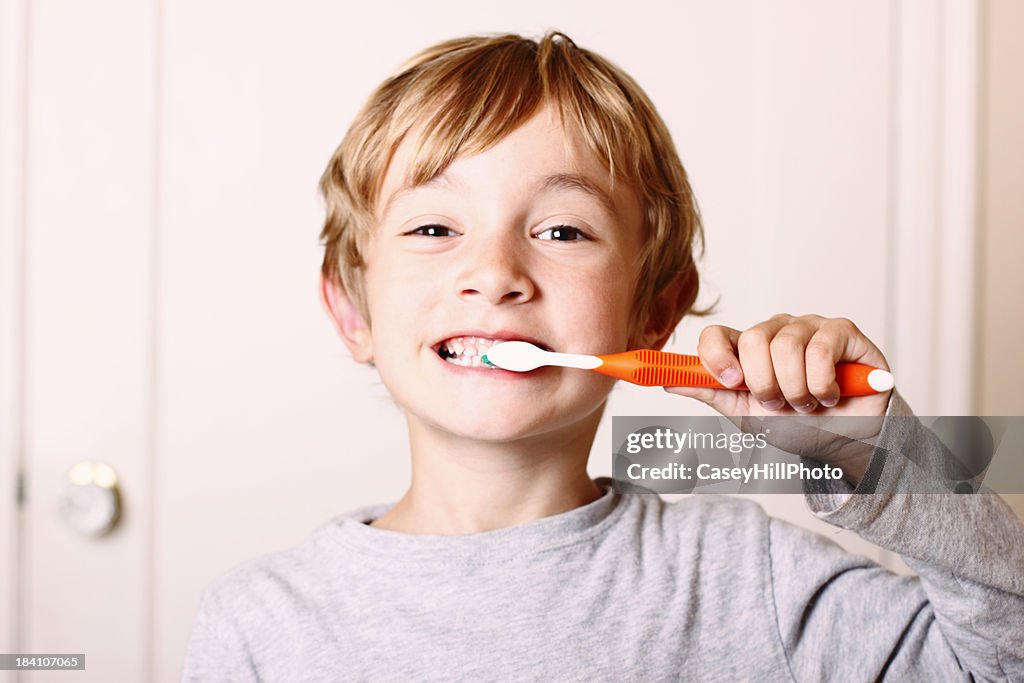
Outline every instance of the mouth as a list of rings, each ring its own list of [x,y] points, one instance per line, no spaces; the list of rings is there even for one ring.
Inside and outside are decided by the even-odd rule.
[[[493,345],[507,341],[526,341],[550,352],[550,347],[534,339],[506,333],[495,333],[491,335],[465,334],[449,337],[433,345],[432,349],[443,360],[451,364],[465,367],[484,368],[492,370],[499,370],[481,359]]]

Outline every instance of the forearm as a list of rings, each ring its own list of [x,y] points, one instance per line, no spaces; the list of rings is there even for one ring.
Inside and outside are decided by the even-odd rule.
[[[920,484],[913,479],[928,476],[930,462],[939,457],[933,435],[928,433],[896,393],[878,442],[878,448],[858,488],[846,491],[808,490],[807,503],[819,518],[855,532],[877,545],[898,552],[918,574],[945,637],[964,666],[982,675],[1024,675],[1024,526],[999,497],[988,492],[970,495],[900,493]],[[862,489],[876,492],[860,494]]]

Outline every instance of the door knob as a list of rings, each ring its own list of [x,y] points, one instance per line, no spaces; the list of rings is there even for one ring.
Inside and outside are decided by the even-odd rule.
[[[68,481],[60,502],[60,513],[65,522],[74,530],[87,537],[99,537],[111,531],[117,524],[121,516],[121,496],[117,475],[107,463],[86,461],[75,464],[68,472]]]

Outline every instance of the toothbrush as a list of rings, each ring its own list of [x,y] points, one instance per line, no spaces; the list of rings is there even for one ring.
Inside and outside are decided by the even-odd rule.
[[[745,384],[729,387],[718,382],[716,378],[704,368],[698,356],[643,349],[599,356],[550,352],[524,341],[509,341],[495,344],[481,358],[485,364],[511,371],[524,372],[548,365],[591,370],[641,386],[675,386],[706,387],[747,391]],[[894,385],[894,376],[889,372],[863,364],[843,362],[836,365],[836,380],[842,397],[864,396],[891,390]]]

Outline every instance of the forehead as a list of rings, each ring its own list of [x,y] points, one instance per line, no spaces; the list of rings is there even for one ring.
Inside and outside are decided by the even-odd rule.
[[[377,204],[378,217],[383,217],[394,204],[417,190],[430,188],[459,189],[461,184],[485,181],[509,188],[520,186],[539,192],[557,191],[572,192],[592,199],[612,214],[627,214],[636,208],[636,197],[627,183],[613,177],[610,168],[588,146],[576,125],[563,125],[556,109],[543,106],[520,126],[482,151],[471,150],[469,154],[457,154],[446,166],[438,160],[454,156],[443,142],[424,135],[422,123],[409,130],[393,155],[382,182]]]

